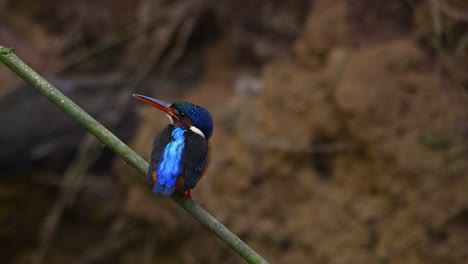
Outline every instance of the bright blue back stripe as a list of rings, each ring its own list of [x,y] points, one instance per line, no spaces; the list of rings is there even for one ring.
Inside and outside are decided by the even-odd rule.
[[[172,132],[172,141],[165,147],[162,159],[157,169],[157,173],[158,177],[156,185],[153,191],[164,195],[169,196],[174,192],[178,177],[180,176],[183,170],[181,161],[182,161],[183,152],[185,141],[184,134],[186,130],[179,128],[175,128]]]

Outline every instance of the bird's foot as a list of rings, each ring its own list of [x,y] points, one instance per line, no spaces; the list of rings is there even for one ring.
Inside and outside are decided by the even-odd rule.
[[[185,201],[187,198],[191,198],[190,199],[192,198],[190,189],[188,189],[184,196],[181,198],[181,202]]]

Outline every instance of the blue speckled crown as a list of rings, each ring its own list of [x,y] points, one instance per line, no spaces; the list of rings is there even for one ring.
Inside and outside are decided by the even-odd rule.
[[[201,130],[205,136],[207,140],[212,136],[213,128],[213,123],[211,115],[208,110],[204,108],[194,104],[186,102],[176,102],[171,105],[185,114],[192,122],[193,126],[194,126]]]

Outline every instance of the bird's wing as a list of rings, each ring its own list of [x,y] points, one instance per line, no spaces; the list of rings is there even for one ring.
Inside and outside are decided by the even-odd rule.
[[[184,151],[184,156],[182,160],[183,164],[184,171],[183,176],[186,187],[192,189],[196,186],[201,177],[202,177],[207,165],[208,161],[208,143],[206,139],[188,130],[185,134],[185,148],[191,148]]]
[[[172,132],[175,128],[169,124],[166,128],[161,131],[155,139],[154,141],[153,148],[151,155],[151,159],[147,174],[147,180],[153,182],[153,173],[156,173],[156,170],[158,165],[161,161],[166,145],[172,140]]]

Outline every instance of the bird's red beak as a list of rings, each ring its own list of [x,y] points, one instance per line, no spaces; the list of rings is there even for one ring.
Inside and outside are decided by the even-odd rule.
[[[172,117],[177,120],[179,120],[179,118],[174,112],[171,107],[171,104],[163,101],[146,96],[137,94],[132,94],[135,98],[143,102],[161,110],[162,111],[166,113]]]

